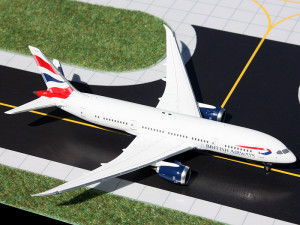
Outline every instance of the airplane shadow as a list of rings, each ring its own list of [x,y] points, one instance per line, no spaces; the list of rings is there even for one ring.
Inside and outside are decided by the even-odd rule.
[[[223,122],[225,123],[229,123],[231,121],[232,117],[232,115],[227,112],[226,111],[226,115],[225,118]]]
[[[58,204],[58,206],[63,206],[76,205],[92,199],[103,195],[106,193],[98,190],[90,189],[88,190],[83,192],[69,200]]]
[[[195,70],[193,59],[192,60],[191,54],[189,49],[185,43],[181,41],[182,47],[181,54],[186,54],[186,57],[190,58],[188,62],[185,64],[186,68],[192,87],[193,91],[197,101],[199,102],[203,102],[203,98],[202,95],[198,82],[197,76]]]
[[[81,92],[93,94],[93,92],[90,86],[91,85],[89,85],[85,82],[83,82],[78,74],[73,74],[73,76],[71,80],[71,84],[79,91]]]
[[[61,119],[57,118],[54,118],[57,117],[64,118],[68,118],[72,116],[72,115],[58,108],[57,108],[52,111],[46,113],[56,117],[45,116],[43,116],[40,118],[34,121],[29,124],[28,125],[28,126],[33,127],[42,125],[58,121],[59,120]]]
[[[204,103],[203,97],[201,91],[196,73],[194,64],[193,59],[191,56],[190,50],[189,49],[185,43],[181,41],[182,47],[181,53],[186,55],[184,56],[190,58],[188,62],[185,64],[186,68],[191,84],[194,94],[196,98],[197,102]],[[229,123],[231,121],[232,117],[232,115],[227,113],[224,121],[225,123]],[[210,103],[205,103],[208,104]]]

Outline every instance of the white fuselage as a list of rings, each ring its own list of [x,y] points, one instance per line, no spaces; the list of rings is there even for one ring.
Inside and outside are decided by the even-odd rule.
[[[291,151],[285,154],[282,153],[278,154],[279,151],[288,149],[284,144],[275,138],[267,134],[250,129],[209,120],[176,113],[138,104],[96,95],[83,93],[79,96],[73,97],[71,96],[65,100],[60,108],[72,114],[92,123],[111,128],[124,131],[134,135],[145,133],[157,136],[170,136],[174,138],[183,139],[188,143],[192,144],[196,149],[203,150],[208,150],[228,155],[262,162],[275,163],[293,163],[296,159]]]

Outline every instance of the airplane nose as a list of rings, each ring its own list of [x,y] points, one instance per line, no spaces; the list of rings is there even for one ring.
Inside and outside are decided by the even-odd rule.
[[[284,150],[280,150],[276,152],[279,158],[278,157],[278,162],[281,163],[293,163],[297,161],[297,158],[296,157],[291,150],[287,149],[282,149]]]
[[[297,159],[295,155],[291,152],[288,154],[287,155],[288,159],[290,163],[293,163],[297,161]]]

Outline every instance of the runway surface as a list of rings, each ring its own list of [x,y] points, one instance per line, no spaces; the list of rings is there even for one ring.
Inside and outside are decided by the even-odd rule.
[[[214,157],[209,153],[191,151],[174,157],[169,161],[178,160],[192,168],[192,177],[188,186],[175,185],[163,180],[148,167],[121,177],[129,180],[233,207],[295,223],[300,223],[299,207],[300,203],[300,177],[293,176],[275,172],[266,175],[262,169]],[[279,139],[289,147],[299,159],[300,153],[300,107],[297,97],[300,78],[300,67],[299,63],[300,47],[271,41],[266,41],[228,102],[225,107],[229,113],[226,122],[251,128],[267,133]],[[127,147],[134,137],[92,128],[52,118],[29,113],[10,115],[3,114],[9,107],[0,106],[1,137],[0,146],[12,150],[91,170],[97,167],[103,162],[108,162],[121,153],[122,149]],[[260,40],[256,38],[199,27],[194,27],[198,37],[196,50],[187,67],[197,100],[210,104],[221,105],[233,84]],[[2,81],[0,85],[0,102],[12,105],[20,105],[34,99],[32,91],[46,89],[43,80],[39,75],[5,67],[0,67]],[[83,84],[73,83],[81,91],[98,94],[148,105],[155,107],[164,90],[164,81],[158,81],[134,86],[117,87],[89,86]],[[292,165],[280,166],[274,165],[275,168],[300,175],[300,162]],[[57,109],[52,108],[41,111],[62,117],[67,117],[75,120],[79,119]]]

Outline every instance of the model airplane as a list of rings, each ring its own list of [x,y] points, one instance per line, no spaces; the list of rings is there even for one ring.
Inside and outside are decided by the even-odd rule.
[[[121,130],[137,136],[130,145],[118,157],[96,169],[57,187],[33,196],[53,195],[96,183],[134,171],[147,166],[153,166],[161,177],[174,183],[185,184],[189,181],[190,173],[190,168],[176,161],[175,163],[165,162],[163,160],[192,149],[208,150],[228,155],[261,162],[265,164],[265,169],[269,170],[272,163],[292,163],[296,161],[296,157],[282,142],[271,136],[261,132],[220,122],[224,116],[224,109],[209,105],[197,103],[179,51],[173,32],[165,25],[167,48],[166,88],[156,108],[110,98],[80,92],[73,87],[65,78],[59,62],[55,60],[51,62],[39,49],[28,46],[39,68],[43,78],[47,86],[47,90],[37,92],[38,99],[6,112],[8,114],[12,114],[54,106],[58,107],[74,115],[92,123],[111,128]]]

